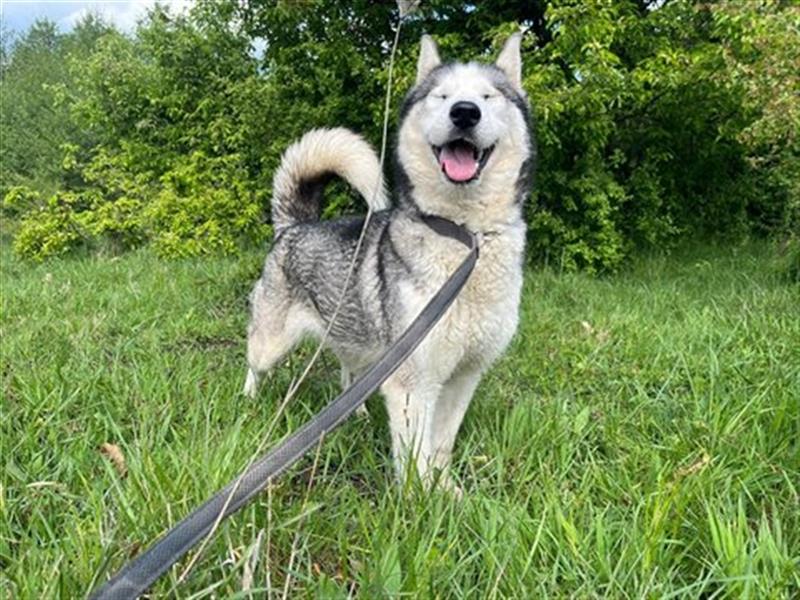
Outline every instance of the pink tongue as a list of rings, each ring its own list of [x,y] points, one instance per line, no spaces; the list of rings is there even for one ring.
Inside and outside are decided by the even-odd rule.
[[[449,178],[455,181],[466,181],[474,177],[478,169],[478,163],[474,158],[472,149],[466,146],[458,145],[454,147],[450,146],[444,146],[440,153],[440,162]]]

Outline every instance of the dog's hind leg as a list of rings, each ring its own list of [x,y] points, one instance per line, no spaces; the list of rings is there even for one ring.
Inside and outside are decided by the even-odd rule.
[[[340,372],[340,380],[342,393],[352,385],[354,375],[352,371],[343,365],[341,365]],[[360,418],[369,418],[369,413],[365,404],[360,404],[356,410],[355,414]]]
[[[251,295],[252,315],[248,328],[247,351],[248,370],[243,390],[244,394],[253,398],[257,391],[260,375],[268,371],[308,333],[314,329],[313,319],[305,308],[297,303],[286,294],[277,293],[272,285],[268,290],[263,279],[258,281]]]
[[[341,364],[340,371],[340,381],[342,392],[349,388],[352,383],[353,377],[352,372],[348,368]]]

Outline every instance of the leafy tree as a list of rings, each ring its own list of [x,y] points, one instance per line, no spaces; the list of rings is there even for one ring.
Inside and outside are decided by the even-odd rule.
[[[69,67],[70,62],[84,60],[96,41],[110,29],[94,16],[90,15],[79,22],[69,35],[60,34],[53,22],[42,20],[35,22],[26,34],[3,50],[4,55],[0,69],[0,150],[3,158],[0,162],[0,193],[5,194],[12,185],[27,184],[49,192],[72,182],[63,180],[61,162],[64,144],[85,144],[83,132],[72,120],[68,101],[75,90]]]

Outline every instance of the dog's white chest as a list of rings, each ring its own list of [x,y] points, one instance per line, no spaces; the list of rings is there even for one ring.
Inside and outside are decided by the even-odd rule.
[[[499,356],[508,344],[517,328],[522,280],[522,256],[524,248],[524,227],[520,228],[496,237],[481,240],[479,259],[469,279],[447,312],[422,345],[436,368],[448,373],[466,364],[484,369]],[[463,256],[463,251],[456,253],[448,252],[446,260],[430,260],[424,290],[414,286],[403,295],[410,301],[411,313],[416,314],[456,267]]]
[[[447,319],[448,329],[447,341],[463,346],[464,359],[486,365],[495,360],[508,344],[517,328],[522,279],[522,244],[512,244],[499,240],[482,243],[480,258],[470,278],[451,309]]]

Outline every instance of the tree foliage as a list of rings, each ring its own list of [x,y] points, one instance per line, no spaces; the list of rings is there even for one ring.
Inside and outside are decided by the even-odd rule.
[[[379,143],[390,46],[398,16],[394,3],[326,0],[312,2],[208,0],[179,17],[156,6],[133,34],[125,36],[91,17],[64,35],[48,23],[37,23],[17,43],[3,48],[0,189],[5,213],[20,221],[14,245],[20,254],[41,258],[83,244],[110,243],[123,248],[151,242],[164,256],[236,251],[240,244],[267,237],[270,178],[288,142],[313,126],[348,125]],[[395,74],[395,89],[402,93],[412,84],[419,34],[433,33],[449,58],[490,60],[509,32],[524,29],[525,88],[530,98],[540,147],[537,181],[528,212],[532,253],[570,267],[612,269],[637,248],[666,244],[682,235],[737,235],[794,231],[800,214],[800,54],[800,8],[779,0],[732,0],[704,3],[687,0],[500,0],[465,4],[428,0],[404,22]],[[333,190],[328,215],[355,209],[353,202],[342,187]]]

